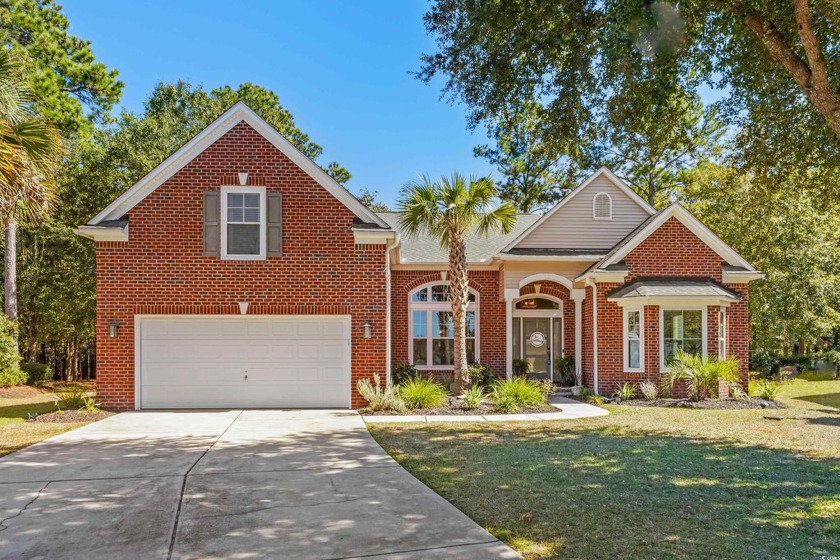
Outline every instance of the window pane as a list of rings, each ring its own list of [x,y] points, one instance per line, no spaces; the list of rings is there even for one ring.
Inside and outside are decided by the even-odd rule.
[[[412,301],[417,302],[424,302],[428,301],[428,289],[422,289],[412,295]]]
[[[682,339],[684,330],[683,327],[683,316],[681,311],[664,311],[664,329],[663,333],[666,338],[677,339]]]
[[[244,210],[244,215],[242,221],[252,223],[260,223],[260,208],[247,208],[247,206]]]
[[[454,335],[454,322],[451,312],[441,311],[432,312],[433,319],[432,330],[432,337],[447,337],[452,338]]]
[[[427,337],[427,315],[426,311],[413,311],[413,337]]]
[[[544,298],[535,297],[535,298],[524,299],[515,304],[515,309],[560,309],[560,303]]]
[[[427,339],[424,338],[420,339],[413,339],[413,355],[414,365],[428,365],[427,358]]]
[[[521,318],[513,318],[513,354],[512,359],[516,360],[521,359]]]
[[[640,336],[640,311],[632,311],[628,313],[628,337],[631,339],[638,339]]]
[[[439,339],[437,340],[433,340],[433,356],[432,360],[434,365],[453,365],[454,361],[454,340],[450,339]]]
[[[260,229],[259,225],[241,225],[229,224],[227,227],[227,254],[232,255],[260,255]]]
[[[260,195],[257,193],[246,193],[242,195],[243,199],[243,206],[253,208],[259,208],[260,200]]]
[[[700,339],[702,336],[702,311],[699,310],[683,311],[684,333],[684,338],[691,338]]]
[[[227,217],[227,222],[240,222],[244,221],[243,218],[243,208],[228,207],[227,212],[228,216]]]
[[[701,339],[685,339],[682,348],[684,353],[695,354],[702,354],[702,343]]]
[[[670,340],[666,339],[664,342],[664,359],[665,365],[670,365],[675,355],[680,348],[682,344],[678,341]]]
[[[629,368],[640,368],[640,340],[636,339],[632,339],[628,341],[628,351],[629,349],[628,364]]]
[[[242,208],[243,206],[244,195],[240,193],[228,193],[228,208],[234,207],[235,208]]]
[[[465,320],[466,326],[465,331],[467,337],[475,337],[476,330],[475,319],[475,311],[467,311]],[[453,337],[454,335],[454,329],[453,331]]]
[[[467,358],[468,364],[476,363],[475,350],[475,339],[467,339],[466,342]]]
[[[449,289],[447,285],[435,285],[431,287],[431,293],[432,301],[439,302],[449,302]]]

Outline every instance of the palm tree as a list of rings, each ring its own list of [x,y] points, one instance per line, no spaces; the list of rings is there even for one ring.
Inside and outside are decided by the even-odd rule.
[[[443,177],[437,183],[424,176],[403,186],[398,203],[401,228],[408,236],[415,237],[423,231],[436,238],[449,253],[449,289],[454,325],[454,380],[451,389],[454,394],[460,394],[467,365],[466,340],[466,313],[469,297],[466,246],[466,235],[472,231],[485,236],[493,232],[509,233],[516,222],[516,208],[511,202],[505,202],[493,209],[491,205],[497,196],[497,189],[489,178],[467,178],[455,172],[451,177]]]
[[[52,180],[60,152],[60,139],[54,128],[35,114],[32,108],[32,100],[25,75],[21,66],[6,49],[0,51],[0,224],[4,228],[5,244],[4,264],[5,312],[10,320],[17,321],[16,247],[17,227],[18,219],[29,221],[43,217],[51,208],[55,190]]]

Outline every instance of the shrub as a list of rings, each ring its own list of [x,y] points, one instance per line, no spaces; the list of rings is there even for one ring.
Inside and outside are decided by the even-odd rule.
[[[751,371],[756,371],[763,377],[770,377],[778,374],[781,364],[781,360],[774,354],[767,350],[758,350],[750,354],[749,367]]]
[[[575,385],[576,380],[575,373],[575,360],[573,356],[568,356],[557,359],[555,362],[555,371],[559,383],[566,384]]]
[[[9,369],[11,370],[0,371],[0,387],[16,386],[26,383],[27,379],[27,374],[23,371],[19,369]]]
[[[624,382],[615,392],[614,396],[622,401],[631,400],[635,396],[637,389],[636,385]]]
[[[88,391],[83,388],[75,388],[67,392],[61,394],[61,399],[66,407],[69,409],[78,409],[83,407],[85,398],[88,397]]]
[[[548,402],[549,396],[556,392],[556,387],[554,383],[549,379],[542,379],[537,382],[540,390],[543,394],[544,402]]]
[[[470,365],[466,370],[465,375],[466,381],[471,384],[483,387],[489,386],[493,380],[493,376],[489,367],[479,363]]]
[[[442,405],[446,402],[447,392],[444,386],[430,378],[426,378],[418,376],[408,380],[399,386],[399,395],[405,404],[411,409],[422,408],[434,408]]]
[[[734,400],[740,400],[749,399],[747,392],[737,383],[731,383],[729,387],[729,391],[730,397]]]
[[[717,390],[718,381],[732,382],[738,380],[738,365],[734,358],[730,357],[720,362],[698,354],[690,354],[680,351],[668,368],[666,379],[667,384],[672,387],[678,379],[686,380],[691,399],[697,401],[703,400],[715,394]]]
[[[539,383],[533,380],[520,376],[516,376],[509,380],[500,380],[494,383],[493,388],[493,400],[497,401],[508,397],[512,398],[516,405],[525,407],[543,404],[547,401],[547,397],[544,393]]]
[[[658,396],[659,391],[657,385],[649,380],[640,382],[638,388],[645,400],[655,400]]]
[[[584,401],[588,400],[591,396],[595,395],[593,389],[584,386],[581,390],[580,397]]]
[[[487,395],[485,392],[483,386],[475,385],[463,392],[463,398],[464,408],[470,410],[476,409],[487,401]]]
[[[0,386],[6,386],[19,385],[26,382],[26,374],[20,370],[20,365],[21,359],[17,347],[17,339],[18,333],[17,324],[11,321],[4,315],[0,314]]]
[[[50,365],[33,362],[21,364],[21,368],[27,375],[27,379],[26,383],[34,385],[40,385],[53,379],[53,370]]]
[[[494,396],[494,406],[497,411],[504,414],[510,414],[518,411],[518,406],[515,398],[509,394],[505,394],[503,395],[498,395]]]
[[[768,380],[761,380],[756,387],[755,396],[765,400],[774,401],[778,395],[782,387],[780,383]]]
[[[96,400],[95,396],[90,396],[82,398],[82,407],[85,411],[90,412],[99,412],[100,403]]]
[[[407,362],[402,362],[393,367],[392,374],[392,382],[396,385],[400,385],[409,379],[416,377],[418,373],[417,369],[411,364]]]
[[[382,390],[379,374],[373,374],[374,381],[373,383],[368,379],[362,379],[357,382],[357,388],[359,392],[368,404],[368,411],[386,411],[405,412],[406,408],[405,403],[399,397],[396,384]]]

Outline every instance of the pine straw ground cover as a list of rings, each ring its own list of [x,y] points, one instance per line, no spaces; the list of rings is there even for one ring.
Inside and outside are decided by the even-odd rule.
[[[485,424],[381,424],[369,426],[373,435],[406,469],[527,558],[815,558],[840,555],[840,383],[826,374],[797,379],[784,387],[779,399],[789,407],[771,411],[784,420],[765,420],[766,410],[709,410],[609,406],[610,416],[574,421]]]

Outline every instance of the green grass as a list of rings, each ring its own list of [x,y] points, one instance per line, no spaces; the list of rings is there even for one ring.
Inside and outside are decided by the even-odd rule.
[[[18,398],[0,398],[0,457],[53,436],[86,424],[88,422],[68,422],[48,423],[26,422],[28,414],[35,413],[40,414],[55,411],[55,400],[63,401],[76,387],[63,387],[58,390],[51,390],[28,397]]]
[[[829,380],[827,375],[812,375],[785,385],[779,398],[790,409],[725,411],[610,406],[611,416],[575,421],[493,424],[383,424],[370,426],[374,437],[409,471],[527,558],[817,558],[823,555],[840,555],[840,381]],[[765,415],[782,416],[782,421],[764,419]]]

